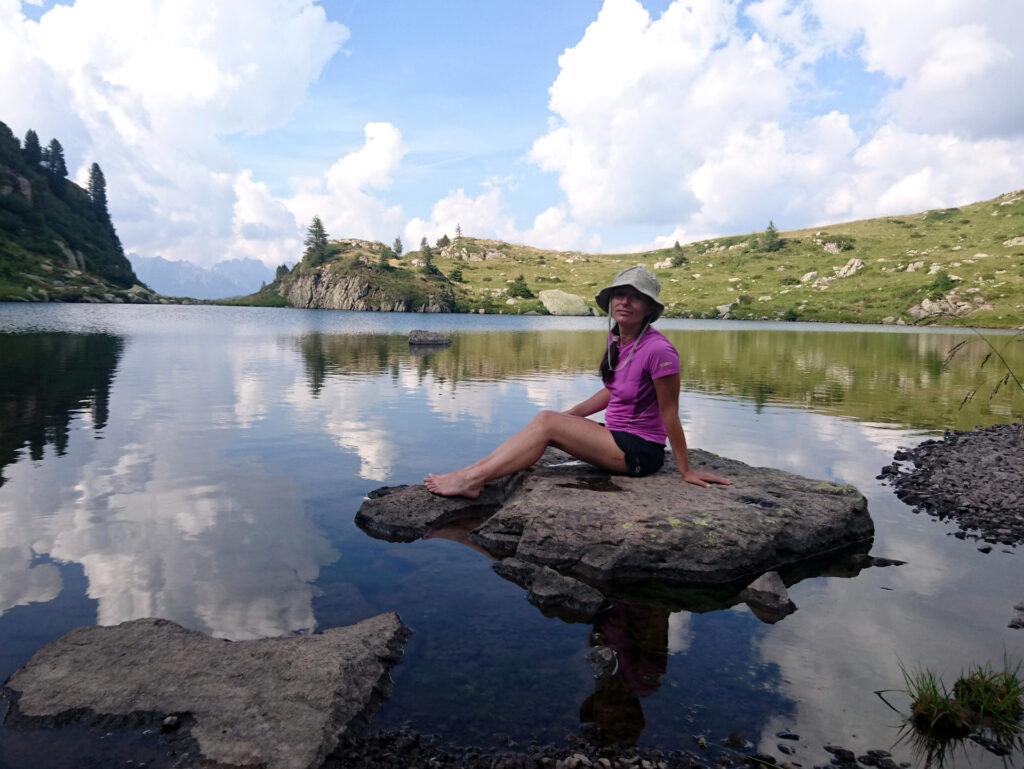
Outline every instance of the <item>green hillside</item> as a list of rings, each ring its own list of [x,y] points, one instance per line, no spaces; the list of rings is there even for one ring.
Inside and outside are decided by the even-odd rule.
[[[66,179],[67,171],[59,143],[54,139],[48,147],[40,148],[33,133],[24,148],[7,126],[0,121],[0,301],[153,301],[156,296],[138,281],[124,253],[106,207],[105,183],[98,165],[94,165],[90,180],[91,192]]]
[[[433,262],[446,276],[460,270],[460,304],[466,308],[509,313],[544,311],[536,299],[509,297],[509,290],[520,274],[533,295],[551,287],[583,296],[593,307],[593,295],[620,269],[638,263],[653,269],[661,281],[667,316],[812,321],[867,323],[927,321],[933,315],[947,323],[996,327],[1024,327],[1024,191],[967,206],[780,233],[775,245],[763,232],[726,237],[636,254],[591,254],[553,251],[464,237],[434,251]],[[852,259],[864,263],[851,277],[835,277]],[[403,262],[419,256],[413,251]]]
[[[232,302],[236,304],[286,306],[294,282],[316,269],[334,281],[355,277],[391,296],[408,296],[412,306],[428,292],[447,297],[452,311],[516,314],[547,313],[538,295],[545,289],[557,289],[583,297],[594,308],[593,296],[618,270],[643,263],[660,277],[668,317],[719,318],[866,323],[921,323],[1008,328],[1024,327],[1024,192],[1011,192],[989,201],[964,206],[793,231],[749,233],[632,254],[593,254],[557,251],[470,237],[443,238],[431,248],[428,268],[422,249],[398,257],[385,244],[351,240],[330,242],[324,264],[314,267],[305,260],[255,295]]]

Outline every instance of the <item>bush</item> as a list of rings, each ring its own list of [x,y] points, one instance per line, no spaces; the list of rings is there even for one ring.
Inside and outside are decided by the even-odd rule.
[[[956,287],[956,283],[946,272],[941,272],[936,275],[935,280],[928,286],[928,297],[934,300],[939,299],[951,290]]]
[[[794,322],[799,320],[800,314],[798,310],[794,307],[789,307],[785,312],[781,318],[785,321]]]
[[[449,278],[452,282],[462,283],[464,280],[463,274],[461,266],[457,267],[450,273]]]
[[[800,280],[797,278],[788,276],[782,278],[780,282],[785,286],[800,285]]]
[[[822,245],[825,246],[832,244],[839,248],[840,251],[845,251],[852,250],[854,246],[854,240],[852,237],[844,235],[827,235],[822,238]]]
[[[740,294],[737,298],[738,303],[742,305],[749,305],[753,303],[753,297],[747,294]]]
[[[516,297],[526,299],[530,299],[535,297],[534,293],[531,291],[526,282],[523,274],[519,274],[507,288],[507,294],[511,297]]]

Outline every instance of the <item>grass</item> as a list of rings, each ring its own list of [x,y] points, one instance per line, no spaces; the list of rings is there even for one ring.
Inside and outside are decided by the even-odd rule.
[[[652,269],[660,279],[667,317],[719,317],[718,306],[731,305],[730,317],[742,319],[870,323],[914,321],[907,311],[925,299],[950,298],[971,303],[970,314],[942,319],[943,324],[1010,328],[1024,326],[1024,247],[1004,245],[1009,239],[1024,235],[1024,193],[1012,193],[987,201],[951,209],[858,221],[811,229],[780,232],[782,247],[774,253],[760,250],[758,232],[684,244],[680,266],[679,252],[668,248],[636,253],[602,254],[549,250],[463,236],[444,249],[434,249],[434,263],[446,276],[461,269],[460,306],[506,313],[522,313],[521,301],[505,304],[520,273],[527,288],[535,294],[553,287],[581,296],[593,306],[593,296],[618,270],[640,263]],[[829,278],[852,257],[864,261],[864,268],[853,277],[831,280],[824,289],[799,279],[810,271]],[[402,260],[419,257],[414,251]]]
[[[1024,748],[1021,720],[1024,715],[1024,681],[1021,677],[1021,663],[1011,664],[1008,658],[1004,658],[1002,669],[997,670],[988,665],[979,665],[961,674],[949,691],[938,674],[926,668],[910,670],[900,665],[905,688],[897,691],[910,699],[910,712],[905,714],[899,742],[909,742],[920,764],[927,766],[942,766],[965,745],[964,740],[968,737],[991,752],[1006,756]],[[887,692],[876,692],[890,708],[894,707],[883,697]]]

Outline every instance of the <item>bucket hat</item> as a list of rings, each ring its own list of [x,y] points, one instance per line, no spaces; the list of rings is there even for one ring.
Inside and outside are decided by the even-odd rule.
[[[664,306],[660,299],[661,285],[652,272],[642,265],[638,265],[626,269],[620,272],[609,285],[602,289],[596,296],[596,302],[600,309],[607,314],[609,310],[609,304],[612,293],[615,288],[623,286],[630,286],[653,301],[655,305],[650,322],[658,319],[664,311]]]

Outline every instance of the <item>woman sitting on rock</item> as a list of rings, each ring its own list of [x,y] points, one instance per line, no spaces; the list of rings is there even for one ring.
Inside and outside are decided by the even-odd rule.
[[[425,485],[432,493],[444,496],[478,497],[487,482],[533,466],[548,446],[554,446],[577,458],[612,473],[641,477],[658,471],[664,464],[666,436],[671,446],[676,465],[684,481],[706,488],[710,483],[729,484],[728,480],[712,473],[695,470],[689,467],[686,442],[678,413],[680,382],[679,354],[666,337],[650,326],[665,310],[659,299],[660,285],[654,275],[641,265],[624,270],[596,296],[597,305],[609,315],[610,331],[599,371],[605,386],[594,395],[565,412],[541,411],[524,429],[501,444],[495,451],[472,465],[450,473],[426,476]],[[604,410],[605,425],[585,418]]]

